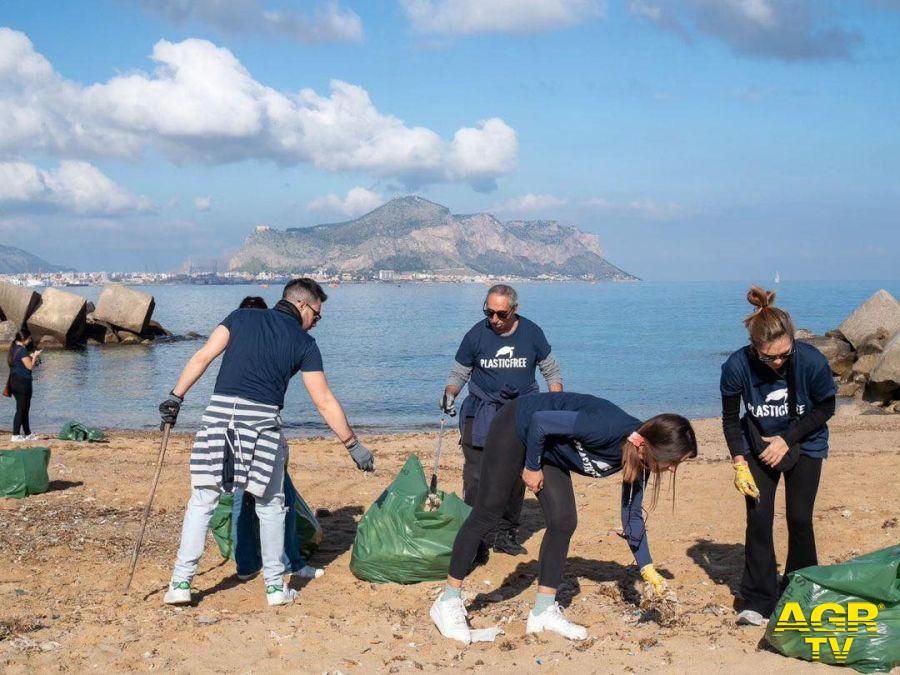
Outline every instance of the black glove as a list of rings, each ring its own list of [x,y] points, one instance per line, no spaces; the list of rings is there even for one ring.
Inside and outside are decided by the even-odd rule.
[[[160,428],[163,429],[166,424],[174,426],[182,404],[184,399],[174,394],[174,392],[170,392],[169,396],[165,400],[159,404],[159,410],[162,422]]]
[[[450,394],[445,391],[441,399],[440,408],[443,412],[451,417],[455,417],[457,413],[455,403],[455,396]]]
[[[359,469],[368,472],[374,472],[374,458],[372,452],[367,448],[357,439],[356,442],[347,449],[352,458]]]

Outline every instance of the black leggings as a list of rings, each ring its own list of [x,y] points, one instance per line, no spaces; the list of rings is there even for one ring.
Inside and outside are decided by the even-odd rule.
[[[14,416],[13,431],[13,435],[20,436],[22,430],[26,436],[31,433],[29,417],[30,408],[33,390],[31,381],[29,380],[17,377],[11,377],[10,382],[10,389],[16,401],[16,411]]]
[[[454,544],[449,570],[450,577],[461,580],[467,576],[483,538],[495,528],[503,516],[524,467],[525,449],[516,432],[515,425],[516,402],[511,402],[502,408],[492,423],[484,446],[478,492],[472,512],[460,530]],[[544,464],[544,485],[538,496],[547,524],[547,528],[541,544],[539,563],[539,585],[555,589],[559,586],[567,557],[570,539],[577,526],[577,514],[572,481],[568,472],[555,466]]]
[[[786,512],[788,535],[788,551],[782,584],[778,586],[773,534],[775,495],[781,473],[764,465],[753,455],[746,458],[760,493],[759,501],[746,497],[747,519],[745,546],[745,566],[740,590],[746,607],[768,617],[774,610],[779,597],[788,583],[788,573],[818,563],[812,516],[822,468],[822,459],[801,455],[797,463],[791,470],[784,472]]]

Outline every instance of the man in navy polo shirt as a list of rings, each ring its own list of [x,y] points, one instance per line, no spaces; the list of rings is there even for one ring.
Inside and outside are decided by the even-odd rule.
[[[483,308],[485,319],[478,322],[465,335],[458,350],[441,401],[441,410],[452,416],[456,415],[455,399],[468,382],[468,395],[460,407],[460,422],[461,444],[464,452],[463,489],[465,503],[473,506],[477,495],[484,443],[491,421],[505,403],[525,394],[537,392],[539,388],[535,378],[535,370],[539,368],[551,392],[562,392],[563,384],[559,366],[551,352],[551,348],[541,328],[531,321],[517,313],[518,299],[515,289],[506,284],[496,284],[489,289]],[[524,484],[520,479],[496,532],[488,537],[495,551],[513,555],[523,554],[525,550],[516,540],[524,495]],[[488,556],[484,547],[479,553],[477,562],[484,562]]]
[[[255,497],[255,509],[260,522],[260,541],[267,603],[272,606],[290,603],[297,593],[283,582],[285,501],[283,486],[288,447],[282,435],[281,411],[289,381],[299,371],[316,409],[347,449],[359,470],[374,471],[373,454],[356,438],[339,403],[328,386],[318,346],[309,333],[321,318],[326,295],[319,284],[312,279],[300,278],[287,283],[281,300],[272,310],[238,309],[229,314],[213,332],[207,342],[187,363],[169,397],[158,406],[163,422],[174,426],[185,395],[217,356],[224,353],[211,400],[204,413],[201,428],[197,434],[190,458],[191,494],[184,519],[180,546],[170,586],[163,600],[169,604],[191,603],[191,583],[204,549],[209,523],[221,493],[240,487]]]

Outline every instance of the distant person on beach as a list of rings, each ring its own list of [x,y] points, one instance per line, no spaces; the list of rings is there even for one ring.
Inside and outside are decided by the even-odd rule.
[[[518,314],[518,298],[516,290],[509,285],[497,284],[489,289],[482,310],[485,316],[466,333],[459,347],[444,390],[440,406],[443,413],[456,416],[455,399],[468,382],[468,395],[460,406],[459,425],[464,458],[463,479],[463,500],[472,507],[476,502],[479,489],[479,479],[488,429],[494,417],[503,405],[519,396],[539,391],[534,370],[540,370],[551,392],[562,392],[563,384],[560,368],[542,329],[532,321]],[[487,559],[489,545],[496,552],[519,556],[527,551],[516,541],[526,486],[517,479],[510,494],[509,502],[495,531],[487,533],[486,543],[481,546],[475,564],[483,564]]]
[[[660,414],[642,423],[609,401],[589,395],[570,393],[542,393],[522,396],[503,407],[493,421],[485,443],[480,489],[473,509],[457,535],[452,553],[446,587],[433,604],[429,614],[443,636],[467,643],[472,639],[461,594],[463,583],[484,536],[498,524],[520,479],[536,494],[548,525],[540,547],[537,598],[527,621],[526,633],[554,632],[572,640],[586,639],[587,629],[568,620],[556,601],[556,593],[563,576],[570,540],[577,526],[577,512],[571,472],[599,479],[622,473],[621,508],[623,535],[639,567],[642,577],[659,597],[665,596],[666,582],[652,564],[642,507],[648,478],[654,478],[652,504],[656,504],[662,475],[671,471],[674,489],[674,472],[681,462],[697,455],[696,437],[689,420],[675,414]]]
[[[256,575],[262,568],[262,562],[259,539],[259,521],[254,510],[255,498],[243,489],[235,487],[233,494],[232,525],[232,540],[234,544],[234,556],[237,577],[247,579]],[[284,490],[287,513],[285,519],[285,553],[284,557],[285,573],[308,579],[318,578],[324,575],[324,569],[313,567],[307,564],[300,551],[301,543],[297,534],[296,516],[294,512],[294,504],[298,501],[299,496],[290,477],[287,467],[288,450],[286,446],[283,450],[286,460],[284,471]],[[266,301],[260,296],[246,296],[240,304],[238,309],[269,309]]]
[[[297,592],[284,582],[285,505],[284,480],[287,446],[283,439],[281,413],[288,384],[296,372],[301,372],[304,385],[319,413],[346,448],[360,470],[374,471],[374,455],[358,440],[325,377],[321,355],[314,339],[307,333],[320,321],[326,296],[320,285],[312,279],[298,278],[285,285],[282,298],[272,310],[237,309],[226,317],[185,367],[171,393],[158,407],[164,424],[175,425],[185,395],[218,356],[224,354],[209,405],[203,415],[201,430],[197,433],[190,459],[191,495],[185,515],[177,560],[164,601],[169,604],[191,603],[191,583],[204,549],[208,526],[222,492],[241,487],[255,498],[255,510],[260,522],[260,541],[266,599],[270,606],[292,603]]]
[[[33,382],[32,371],[40,361],[41,350],[35,350],[31,334],[27,328],[22,328],[14,337],[9,346],[7,354],[7,363],[10,370],[7,382],[9,394],[14,398],[16,406],[13,424],[13,432],[9,442],[25,442],[35,440],[35,436],[31,433],[30,420],[30,410],[33,391]]]
[[[775,293],[755,286],[748,291],[747,299],[757,309],[744,320],[751,343],[734,352],[722,367],[721,383],[723,431],[734,463],[736,489],[746,497],[745,565],[740,589],[744,604],[737,623],[764,625],[788,583],[788,575],[795,570],[818,564],[813,524],[813,511],[823,463],[828,454],[828,420],[834,415],[836,390],[827,358],[811,345],[795,340],[795,329],[789,313],[774,306]],[[788,545],[787,559],[782,579],[779,585],[773,537],[775,493],[782,473],[784,475]],[[740,417],[742,399],[745,409],[744,417]]]

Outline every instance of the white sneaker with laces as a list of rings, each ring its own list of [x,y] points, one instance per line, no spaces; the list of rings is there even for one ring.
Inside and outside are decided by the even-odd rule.
[[[12,443],[22,442],[25,438],[21,435],[11,435],[9,441]]]
[[[299,570],[293,573],[296,576],[300,578],[311,579],[316,579],[322,577],[326,571],[322,568],[318,568],[308,565],[306,565]]]
[[[37,436],[34,433],[23,436],[22,435],[22,440],[25,441],[30,441],[37,440]]]
[[[164,603],[174,605],[191,604],[191,592],[190,583],[186,581],[176,582],[172,581],[164,597]]]
[[[270,585],[266,586],[266,595],[268,606],[276,606],[291,604],[297,596],[297,590],[289,588],[288,584],[284,583],[281,585]]]
[[[526,633],[539,633],[545,631],[554,632],[572,640],[585,640],[588,636],[587,629],[568,620],[557,602],[539,614],[535,615],[532,610],[529,614],[527,622]]]
[[[741,625],[766,626],[768,623],[768,619],[757,612],[749,609],[745,609],[739,613],[736,624]]]
[[[430,610],[430,616],[438,629],[443,636],[468,644],[471,642],[471,632],[467,620],[467,612],[461,598],[454,598],[443,601],[443,592],[435,601]]]

